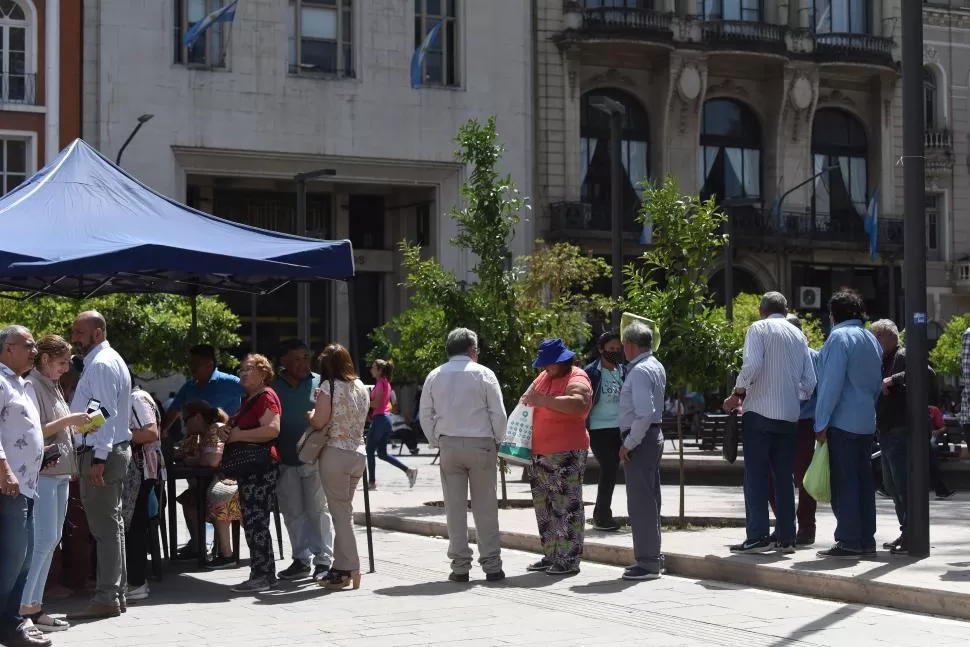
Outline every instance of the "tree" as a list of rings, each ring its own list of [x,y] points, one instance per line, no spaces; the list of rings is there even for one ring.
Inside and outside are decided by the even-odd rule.
[[[77,313],[92,309],[97,310],[107,319],[110,342],[130,364],[135,372],[165,375],[183,371],[190,346],[194,343],[207,343],[219,348],[233,348],[239,344],[239,318],[217,297],[197,297],[198,342],[190,340],[191,306],[188,299],[171,294],[115,294],[83,300],[46,296],[23,300],[24,294],[8,295],[21,298],[0,298],[0,326],[19,324],[28,327],[37,339],[52,332],[70,339],[71,326]],[[231,364],[236,360],[227,356],[226,361]]]
[[[640,221],[652,223],[654,243],[644,254],[638,266],[627,266],[626,296],[628,309],[655,321],[664,341],[656,353],[667,371],[668,387],[673,397],[680,399],[684,389],[699,388],[722,382],[733,361],[730,343],[731,330],[723,316],[714,306],[707,280],[711,265],[726,242],[726,236],[720,232],[725,216],[717,207],[713,199],[702,202],[695,196],[682,195],[670,177],[661,185],[647,188],[642,196]],[[678,406],[677,426],[680,449],[680,524],[685,524],[683,437],[682,420]]]
[[[742,293],[736,296],[733,301],[733,318],[729,325],[729,332],[727,338],[732,357],[731,371],[737,371],[740,367],[742,359],[744,339],[749,326],[760,318],[759,308],[761,295]],[[810,314],[800,315],[803,331],[811,348],[819,349],[825,340],[825,335],[818,319]],[[719,315],[726,318],[725,308],[718,308]]]
[[[938,374],[954,377],[961,377],[961,369],[962,339],[963,334],[970,326],[970,313],[956,316],[949,320],[929,356],[930,362]]]

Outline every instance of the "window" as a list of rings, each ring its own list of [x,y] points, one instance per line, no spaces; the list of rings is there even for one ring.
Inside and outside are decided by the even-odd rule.
[[[290,73],[298,74],[314,74],[337,75],[349,78],[354,78],[352,0],[290,0],[291,10],[288,14],[288,57]]]
[[[12,0],[0,0],[0,103],[32,103],[34,91],[34,75],[27,75],[27,20],[24,8]]]
[[[456,7],[457,0],[414,0],[415,12],[415,49],[420,47],[426,36],[440,21],[442,25],[439,34],[430,45],[424,59],[421,79],[424,84],[433,85],[455,86],[459,85],[458,62],[458,31]]]
[[[624,218],[624,230],[637,231],[636,215],[639,208],[643,182],[649,178],[649,146],[650,134],[647,113],[635,98],[623,91],[612,89],[591,91],[583,96],[580,108],[580,178],[582,200],[592,205],[593,229],[610,229],[610,217],[611,197],[610,116],[595,106],[599,99],[605,98],[621,103],[626,113],[621,122],[621,159],[625,176],[621,179],[622,195],[621,201]]]
[[[0,194],[5,194],[17,187],[27,178],[28,161],[27,157],[28,145],[25,140],[11,139],[0,139]]]
[[[935,130],[941,121],[938,117],[937,112],[939,106],[938,93],[938,88],[935,75],[930,68],[924,67],[923,72],[924,118],[926,130]]]
[[[761,200],[761,132],[759,119],[748,106],[731,99],[711,99],[704,104],[698,161],[698,175],[701,195],[705,198],[713,196],[719,201],[744,199]]]
[[[741,21],[746,22],[762,22],[762,0],[702,0],[702,14],[705,20]]]
[[[195,24],[223,6],[229,0],[176,0],[175,5],[176,14],[175,19],[175,63],[204,67],[225,67],[226,44],[231,23],[216,23],[201,33],[191,45],[185,46],[183,42],[184,36]]]
[[[582,0],[582,7],[587,9],[600,8],[617,8],[640,9],[645,9],[650,10],[654,9],[654,4],[653,0]]]
[[[813,121],[812,142],[813,168],[816,173],[831,169],[817,178],[814,183],[814,205],[816,214],[831,214],[833,218],[840,218],[855,227],[860,227],[868,205],[867,165],[868,145],[864,127],[858,119],[843,110],[825,108],[817,111]]]
[[[817,33],[850,34],[870,34],[869,0],[814,0],[812,21]]]
[[[926,194],[924,200],[924,209],[926,221],[926,232],[927,256],[929,260],[940,260],[941,256],[940,243],[940,232],[939,228],[940,220],[940,206],[942,202],[939,196],[934,194]]]

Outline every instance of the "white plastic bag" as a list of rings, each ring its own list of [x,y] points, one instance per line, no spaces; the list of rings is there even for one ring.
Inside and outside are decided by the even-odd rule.
[[[519,403],[514,409],[508,420],[506,438],[500,446],[498,453],[507,463],[518,465],[530,465],[532,454],[533,407]]]

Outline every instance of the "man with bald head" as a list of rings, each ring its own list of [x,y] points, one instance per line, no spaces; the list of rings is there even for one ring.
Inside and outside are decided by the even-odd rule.
[[[126,610],[126,576],[124,526],[122,518],[122,486],[131,458],[129,420],[131,385],[129,370],[125,362],[108,343],[105,318],[95,310],[78,314],[72,329],[72,341],[78,353],[84,357],[84,369],[72,400],[71,411],[80,412],[99,405],[107,416],[103,425],[85,434],[76,442],[78,447],[79,481],[82,502],[90,530],[97,543],[97,582],[94,596],[85,609],[68,617],[72,619],[95,619],[117,616]]]

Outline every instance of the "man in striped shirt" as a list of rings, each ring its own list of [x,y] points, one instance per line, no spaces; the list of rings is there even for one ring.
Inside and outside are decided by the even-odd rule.
[[[804,334],[786,320],[787,300],[779,292],[768,292],[762,296],[759,309],[762,319],[751,325],[746,334],[743,355],[743,363],[733,394],[724,401],[725,412],[737,409],[743,400],[744,488],[746,515],[746,540],[730,549],[736,553],[762,553],[777,549],[784,553],[792,553],[795,549],[795,506],[793,476],[795,457],[797,423],[800,416],[800,401],[809,399],[816,385],[815,369]],[[775,474],[776,527],[774,540],[770,535],[768,505],[769,472]]]

